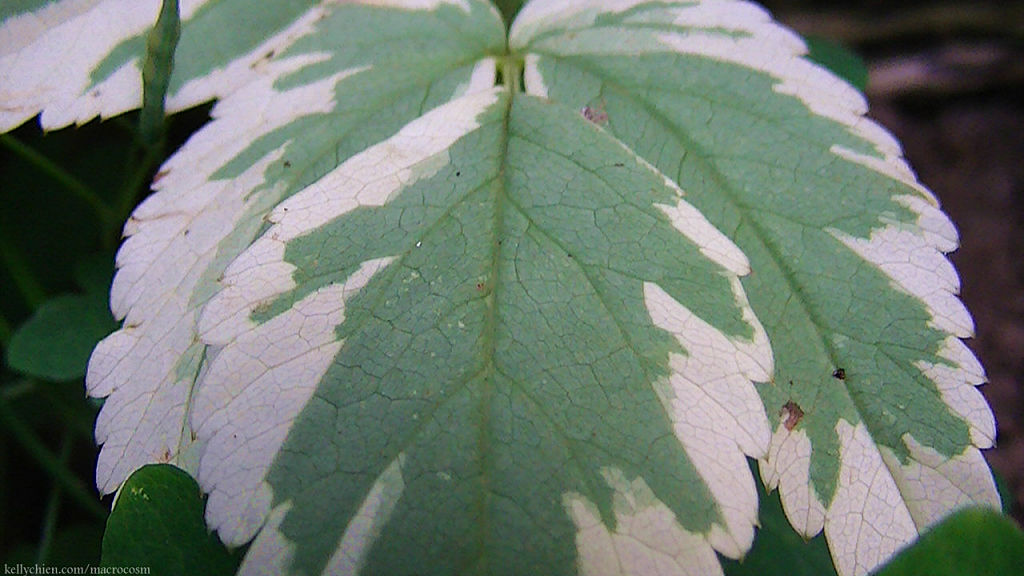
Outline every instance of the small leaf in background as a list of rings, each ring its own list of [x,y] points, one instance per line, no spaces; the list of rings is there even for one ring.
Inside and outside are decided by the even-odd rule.
[[[27,375],[50,380],[68,380],[83,377],[89,356],[96,343],[117,328],[117,324],[111,316],[105,298],[98,294],[75,295],[65,294],[48,300],[12,336],[7,355],[7,361],[10,367]]]
[[[75,266],[74,277],[85,294],[64,294],[47,300],[12,336],[7,358],[10,367],[27,375],[50,380],[70,380],[84,376],[89,356],[96,343],[118,327],[108,307],[107,295],[113,276],[113,258],[110,254],[99,253],[82,258]]]
[[[850,49],[839,43],[829,39],[815,36],[809,36],[804,38],[809,52],[808,58],[825,67],[845,80],[862,92],[866,90],[868,82],[868,70],[862,59]]]
[[[878,572],[876,576],[959,576],[963,575],[982,576],[1001,576],[1020,573],[1024,562],[1024,533],[1010,518],[988,509],[965,509],[948,518],[923,535],[916,544],[904,550]]]
[[[208,532],[203,518],[204,502],[198,485],[187,473],[171,465],[147,465],[137,471],[128,479],[120,492],[108,522],[102,545],[102,565],[107,566],[144,566],[150,568],[152,575],[184,575],[201,574],[208,576],[232,574],[237,567],[240,555],[229,552],[212,533]]]

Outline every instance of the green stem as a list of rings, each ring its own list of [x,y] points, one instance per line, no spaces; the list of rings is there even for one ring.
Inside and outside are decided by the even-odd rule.
[[[19,253],[10,246],[5,237],[0,233],[0,260],[5,264],[25,302],[34,310],[43,304],[47,298],[46,290],[42,286]]]
[[[21,446],[51,477],[60,486],[85,510],[100,520],[105,521],[108,513],[94,492],[87,488],[83,482],[47,448],[37,436],[19,417],[10,405],[4,395],[0,394],[0,425],[9,430],[12,436]]]
[[[122,224],[129,216],[155,167],[163,157],[166,124],[165,103],[173,67],[173,58],[180,32],[180,21],[178,0],[163,0],[157,21],[147,37],[146,56],[143,68],[143,105],[140,112],[136,143],[129,155],[129,177],[125,179],[118,195],[119,201],[114,210],[114,223],[106,237],[115,243]]]
[[[46,508],[40,540],[37,552],[36,563],[43,566],[48,563],[60,510],[62,493],[61,486],[56,483],[52,486]],[[62,466],[66,468],[70,457],[72,441],[70,432],[65,430],[62,438],[59,459]]]
[[[501,83],[509,89],[513,95],[523,90],[522,82],[523,64],[522,58],[516,55],[506,55],[498,60],[497,64],[501,79]]]
[[[38,170],[63,186],[63,189],[90,206],[104,226],[109,226],[114,216],[112,211],[95,191],[47,157],[8,134],[2,134],[0,138],[0,142],[9,150],[32,165]]]
[[[163,0],[157,21],[148,36],[145,62],[143,68],[143,104],[139,119],[139,131],[143,144],[148,148],[160,148],[164,137],[165,119],[165,101],[173,65],[173,59],[180,32],[180,21],[178,0]]]

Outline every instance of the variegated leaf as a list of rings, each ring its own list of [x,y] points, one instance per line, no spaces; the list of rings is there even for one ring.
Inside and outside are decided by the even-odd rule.
[[[802,57],[804,45],[748,2],[533,1],[519,14],[507,38],[495,8],[479,0],[183,2],[182,31],[167,103],[174,111],[217,97],[213,120],[162,167],[149,197],[128,222],[111,304],[124,326],[94,351],[87,380],[90,394],[107,398],[97,426],[99,487],[109,493],[146,462],[171,461],[191,472],[210,495],[206,520],[231,546],[253,540],[241,573],[713,574],[721,571],[715,553],[740,558],[753,541],[757,502],[744,455],[758,457],[764,482],[780,489],[789,520],[805,536],[825,529],[840,574],[865,574],[947,512],[968,503],[999,503],[981,452],[995,437],[991,413],[974,386],[985,380],[981,367],[959,339],[971,333],[971,320],[956,297],[958,277],[943,255],[957,246],[955,230],[900,157],[898,144],[864,116],[863,97]],[[158,1],[64,0],[0,9],[0,127],[8,130],[41,111],[43,126],[54,127],[133,109],[141,103],[140,60]]]
[[[521,13],[512,32],[512,49],[527,54],[526,91],[575,108],[600,109],[607,130],[674,180],[688,193],[688,199],[747,253],[753,272],[742,281],[772,343],[777,368],[771,385],[758,388],[775,431],[769,456],[760,463],[765,484],[780,488],[785,509],[795,528],[809,538],[824,528],[840,574],[867,573],[952,509],[969,504],[999,505],[994,483],[978,448],[991,447],[996,431],[990,410],[975,386],[985,381],[981,366],[959,338],[972,336],[973,322],[957,297],[959,279],[944,255],[958,246],[955,229],[902,159],[898,142],[864,115],[867,104],[853,88],[804,59],[805,45],[756,6],[742,2],[649,3],[629,1],[534,3]]]

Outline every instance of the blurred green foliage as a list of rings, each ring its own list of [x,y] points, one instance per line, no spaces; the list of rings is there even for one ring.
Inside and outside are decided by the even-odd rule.
[[[82,378],[85,368],[83,353],[113,327],[113,320],[97,293],[108,288],[118,234],[114,212],[134,134],[130,119],[101,124],[97,123],[44,136],[34,122],[0,137],[0,202],[5,207],[0,213],[0,342],[4,349],[0,380],[0,553],[6,563],[30,562],[58,565],[81,565],[82,560],[98,562],[98,548],[84,552],[63,544],[72,534],[84,542],[99,542],[106,514],[91,482],[96,452],[92,431],[97,405],[85,400]],[[76,269],[88,269],[85,278],[91,298],[81,293],[83,286],[76,281]],[[69,342],[78,351],[69,354],[45,340]]]
[[[97,564],[110,498],[101,501],[92,482],[97,452],[92,430],[100,402],[86,398],[83,379],[89,353],[97,341],[117,327],[106,303],[123,221],[146,193],[163,153],[147,147],[137,139],[137,112],[109,120],[43,134],[34,120],[0,138],[0,334],[2,358],[0,365],[0,562],[76,566]],[[175,116],[168,125],[168,151],[173,150],[208,119],[208,106]]]

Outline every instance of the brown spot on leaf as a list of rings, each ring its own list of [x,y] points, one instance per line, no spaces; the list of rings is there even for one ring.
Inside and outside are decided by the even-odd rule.
[[[832,374],[833,378],[835,378],[839,380],[845,380],[846,376],[845,369],[841,368],[837,368]]]
[[[588,106],[583,107],[581,110],[583,117],[595,124],[602,126],[608,124],[608,115],[604,109],[603,105]]]
[[[795,402],[791,400],[785,403],[780,411],[779,415],[783,420],[783,424],[787,431],[791,431],[801,422],[804,413],[800,406]]]
[[[271,308],[273,304],[273,300],[268,300],[263,302],[262,302],[255,305],[252,310],[252,314],[257,315],[262,315],[267,313]]]

